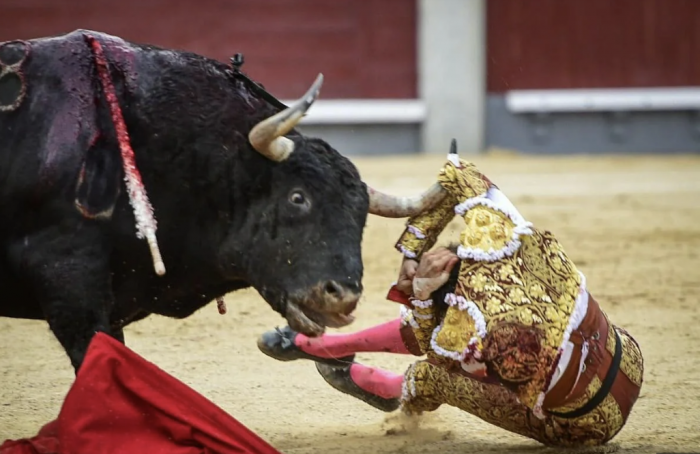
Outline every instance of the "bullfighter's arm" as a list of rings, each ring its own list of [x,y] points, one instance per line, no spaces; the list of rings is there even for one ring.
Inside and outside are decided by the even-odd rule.
[[[459,161],[457,166],[450,160],[441,171],[438,177],[438,181],[447,191],[447,196],[433,209],[409,219],[406,228],[397,242],[396,247],[406,258],[419,260],[424,253],[434,246],[439,235],[455,216],[455,207],[460,203],[472,198],[485,195],[488,189],[493,186],[489,179],[479,172],[473,164],[465,161]],[[439,321],[435,310],[435,306],[431,300],[423,301],[411,298],[410,302],[414,323],[412,323],[414,334],[423,353],[430,351],[432,334]]]
[[[455,216],[454,208],[457,202],[455,198],[449,194],[434,208],[426,212],[420,214],[409,219],[405,229],[395,246],[407,258],[414,259],[419,261],[422,254],[434,246],[439,236],[445,228]]]
[[[439,183],[447,190],[447,195],[435,208],[408,219],[406,227],[395,246],[405,257],[419,260],[422,254],[435,245],[439,236],[455,216],[455,208],[457,204],[471,198],[484,195],[493,184],[473,164],[460,159],[458,167],[451,161],[446,164],[440,172],[438,179]]]

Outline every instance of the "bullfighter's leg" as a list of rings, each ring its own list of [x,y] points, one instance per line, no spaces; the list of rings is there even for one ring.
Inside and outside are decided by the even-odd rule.
[[[316,365],[317,369],[327,383],[339,391],[357,398],[382,411],[389,412],[399,409],[402,392],[403,375],[384,370],[380,368],[372,367],[357,363],[337,367],[317,362]]]
[[[96,332],[104,332],[123,342],[123,331],[111,329],[109,319],[113,301],[109,263],[110,254],[108,241],[94,222],[81,220],[63,224],[58,232],[56,228],[49,228],[21,238],[11,249],[11,254],[19,272],[41,305],[45,317],[52,331],[67,353],[76,372],[80,368],[90,341]]]
[[[400,379],[400,384],[397,389],[395,375],[375,368],[366,368],[353,372],[352,367],[337,368],[317,363],[317,369],[328,383],[338,390],[385,411],[393,410],[388,400],[394,401],[394,410],[400,403],[404,412],[410,414],[419,414],[426,411],[434,411],[444,404],[456,407],[502,429],[530,438],[550,446],[564,446],[568,447],[601,445],[611,439],[620,429],[609,417],[612,396],[608,397],[596,408],[586,415],[572,419],[565,419],[549,416],[540,421],[529,409],[519,402],[515,394],[499,384],[486,383],[460,374],[452,373],[423,359],[413,364]],[[387,399],[388,389],[399,398]],[[365,369],[372,369],[369,374]]]
[[[414,349],[409,338],[413,338],[410,326],[405,326],[401,317],[354,333],[338,334],[326,334],[312,339],[287,327],[280,330],[274,330],[264,333],[258,341],[258,347],[264,354],[281,361],[289,361],[299,359],[309,359],[317,362],[335,366],[342,366],[353,362],[355,353],[362,352],[381,352],[421,356],[421,351]]]

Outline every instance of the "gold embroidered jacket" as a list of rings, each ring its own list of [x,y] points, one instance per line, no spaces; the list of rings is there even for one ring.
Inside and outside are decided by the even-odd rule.
[[[433,302],[414,301],[413,315],[415,335],[423,351],[429,355],[461,362],[466,369],[476,362],[487,364],[492,375],[515,392],[522,403],[531,408],[541,404],[564,345],[572,329],[585,316],[586,308],[576,302],[581,293],[585,292],[583,278],[553,235],[546,231],[539,231],[526,221],[505,196],[471,163],[460,160],[458,165],[449,161],[439,173],[438,180],[448,193],[444,200],[432,210],[410,219],[396,246],[405,256],[417,259],[434,245],[439,235],[456,214],[462,217],[466,225],[460,237],[460,277],[454,293],[447,296],[448,309],[441,320],[435,315]]]

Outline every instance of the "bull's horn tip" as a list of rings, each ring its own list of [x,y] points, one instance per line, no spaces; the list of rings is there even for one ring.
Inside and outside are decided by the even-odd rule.
[[[322,85],[324,80],[324,77],[322,73],[319,73],[314,83],[315,91],[315,95],[317,96],[320,91]]]
[[[457,142],[455,138],[452,138],[449,152],[451,154],[457,154]]]
[[[309,90],[305,96],[304,100],[307,109],[311,104],[313,104],[316,99],[319,95],[323,81],[323,74],[319,72],[319,74]]]

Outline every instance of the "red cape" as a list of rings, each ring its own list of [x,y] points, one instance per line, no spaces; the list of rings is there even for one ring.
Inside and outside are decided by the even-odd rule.
[[[235,453],[280,454],[279,452],[231,416],[189,387],[144,359],[111,337],[98,332],[91,342],[84,362],[65,400],[57,419],[43,427],[37,436],[30,439],[8,440],[0,446],[0,454],[110,454],[114,453],[145,454],[231,454]]]

